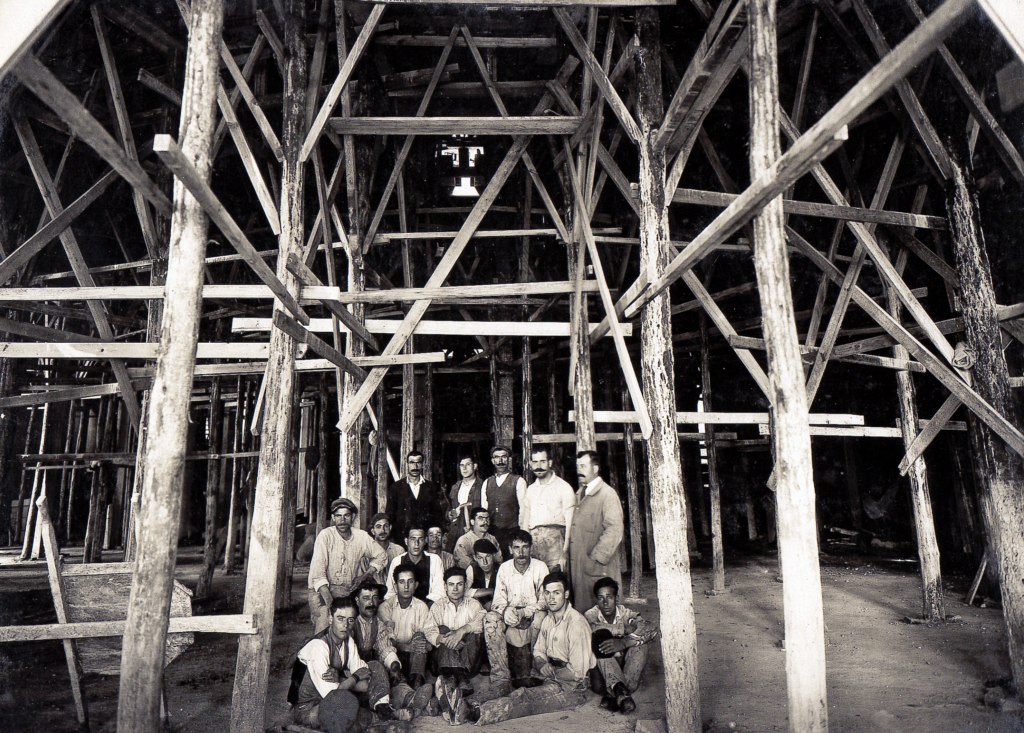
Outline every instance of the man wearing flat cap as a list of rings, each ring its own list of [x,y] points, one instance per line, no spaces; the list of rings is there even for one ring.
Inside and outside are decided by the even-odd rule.
[[[340,498],[331,503],[332,526],[321,531],[316,539],[308,577],[309,605],[315,633],[319,633],[330,625],[330,606],[334,598],[348,595],[366,579],[381,571],[386,566],[387,556],[385,551],[367,532],[351,526],[358,511],[356,505],[348,498]]]

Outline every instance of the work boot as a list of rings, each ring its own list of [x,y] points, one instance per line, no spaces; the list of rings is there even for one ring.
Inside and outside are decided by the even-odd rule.
[[[376,715],[379,721],[384,722],[392,720],[394,717],[393,711],[389,703],[382,702],[373,707],[373,711]]]
[[[618,711],[624,714],[628,714],[632,712],[636,709],[636,705],[625,685],[620,682],[613,687],[612,692],[614,696]]]
[[[427,706],[433,697],[434,690],[432,685],[426,684],[421,684],[416,690],[410,701],[407,703],[407,707],[414,710],[424,710]]]

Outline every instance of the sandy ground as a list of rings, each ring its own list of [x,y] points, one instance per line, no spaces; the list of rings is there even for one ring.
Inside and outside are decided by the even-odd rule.
[[[1021,712],[993,710],[982,703],[986,682],[1009,676],[1003,619],[999,608],[966,607],[961,601],[965,579],[947,579],[946,610],[961,619],[940,625],[910,624],[903,619],[920,615],[920,587],[913,563],[893,564],[875,557],[825,557],[821,573],[825,608],[830,731],[897,733],[964,731],[1024,733]],[[777,563],[773,555],[744,558],[727,565],[727,592],[706,597],[710,572],[698,564],[694,571],[702,717],[709,731],[783,731],[787,729],[784,653],[782,649],[782,585],[776,581]],[[77,727],[61,645],[57,641],[0,645],[0,733],[76,731]],[[165,672],[173,732],[220,733],[228,731],[237,639],[230,635],[206,634]],[[662,660],[656,644],[637,698],[638,710],[628,717],[600,710],[596,695],[576,711],[549,714],[492,726],[493,733],[524,733],[547,729],[572,733],[623,733],[650,728],[636,720],[654,721],[664,716]],[[304,599],[305,567],[295,570],[295,607],[278,616],[272,656],[266,726],[286,720],[285,696],[292,657],[310,631]],[[0,623],[48,623],[48,590],[24,590],[32,584],[5,583],[0,589]],[[88,676],[83,683],[94,733],[115,731],[117,677]],[[243,579],[216,574],[213,598],[195,604],[196,614],[236,613],[241,610]],[[184,551],[178,578],[192,587],[198,571],[196,551]],[[644,578],[642,589],[649,602],[642,609],[649,618],[661,622],[653,578]],[[416,720],[412,730],[425,733],[450,728],[441,718]]]

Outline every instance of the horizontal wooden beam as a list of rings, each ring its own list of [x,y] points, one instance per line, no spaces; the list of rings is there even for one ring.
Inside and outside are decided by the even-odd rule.
[[[930,216],[900,212],[896,212],[812,202],[796,201],[784,198],[782,207],[786,213],[849,221],[878,223],[898,226],[931,229],[948,229],[948,221],[945,217]],[[726,208],[736,199],[738,195],[708,191],[680,188],[673,195],[673,203],[694,204]]]
[[[769,412],[676,412],[676,424],[769,424]],[[811,425],[832,425],[859,426],[865,424],[863,415],[843,414],[818,414],[812,413],[808,417]],[[638,420],[634,411],[616,411],[594,410],[594,423],[634,423]],[[569,411],[569,422],[575,422],[575,411]]]
[[[0,643],[49,640],[113,637],[123,637],[126,621],[109,621],[48,624],[0,627]],[[167,633],[212,633],[253,634],[257,633],[256,617],[252,614],[170,617]]]
[[[331,117],[329,124],[336,134],[375,135],[395,134],[400,135],[456,135],[461,134],[484,135],[570,135],[576,131],[582,118],[578,117],[530,117]]]
[[[573,0],[374,0],[376,4],[427,5],[461,5],[549,7],[570,7],[580,5]],[[676,0],[588,0],[587,5],[598,7],[633,7],[656,6],[672,6],[676,4]]]
[[[817,426],[811,425],[810,430],[810,436],[847,437],[898,438],[902,438],[902,432],[900,428],[896,427],[857,426],[850,427],[832,426]],[[759,431],[761,435],[770,435],[770,425],[759,425]]]
[[[555,434],[533,434],[533,445],[537,446],[545,444],[564,443],[575,443],[577,439],[575,433],[559,433]],[[709,436],[703,433],[683,432],[676,432],[680,442],[706,442]],[[604,433],[600,432],[595,434],[595,441],[600,442],[623,442],[624,438],[623,432],[616,432]],[[737,433],[717,431],[715,435],[715,445],[727,446],[737,437]],[[643,436],[639,433],[634,433],[633,442],[643,442]]]
[[[510,48],[525,49],[556,48],[558,44],[555,37],[502,37],[482,36],[473,38],[479,48]],[[374,39],[374,44],[378,46],[429,47],[443,48],[448,40],[445,35],[389,35],[379,34]],[[464,38],[458,37],[453,46],[465,48],[467,43]]]
[[[569,337],[571,323],[565,322],[530,322],[510,321],[502,322],[420,320],[413,333],[417,335],[475,336],[519,336],[542,337]],[[271,318],[251,318],[239,317],[232,320],[232,331],[236,333],[270,331]],[[367,319],[364,326],[372,333],[395,334],[403,321],[395,319]],[[313,318],[308,325],[308,330],[319,333],[332,332],[332,320]],[[632,324],[622,324],[623,334],[632,336]],[[345,330],[340,323],[339,328]],[[5,355],[0,350],[0,356]]]
[[[92,343],[67,342],[61,343],[22,343],[0,342],[0,358],[11,358],[86,359],[156,359],[160,347],[159,343],[96,342]],[[197,343],[196,359],[212,359],[216,358],[237,359],[266,359],[269,352],[269,343],[208,343]]]

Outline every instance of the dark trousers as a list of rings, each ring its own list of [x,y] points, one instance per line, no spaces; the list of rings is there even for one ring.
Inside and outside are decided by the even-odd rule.
[[[485,647],[482,634],[469,633],[465,635],[459,648],[453,650],[441,644],[436,647],[432,655],[432,669],[435,674],[440,674],[446,670],[459,670],[468,679],[477,675],[483,662]]]

